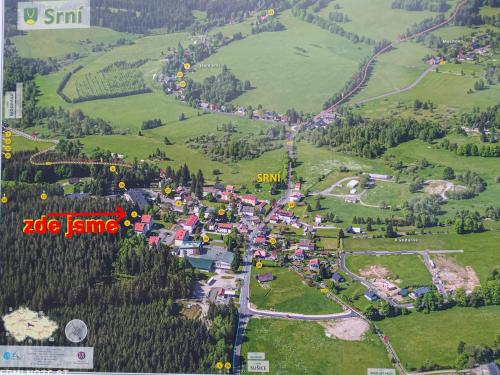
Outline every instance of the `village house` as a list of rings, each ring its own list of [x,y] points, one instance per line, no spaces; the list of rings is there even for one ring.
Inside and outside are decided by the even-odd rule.
[[[267,257],[267,252],[265,250],[261,249],[258,249],[254,251],[253,256],[254,258],[258,258],[263,259]]]
[[[378,300],[379,298],[373,291],[369,290],[365,292],[364,296],[367,300],[372,302]]]
[[[187,256],[198,255],[202,254],[203,250],[203,243],[200,241],[183,241],[178,247],[178,256],[182,257]]]
[[[343,276],[337,273],[333,273],[331,279],[335,282],[340,282],[344,281],[344,280]]]
[[[199,222],[199,220],[197,216],[193,214],[194,215],[190,215],[185,221],[183,225],[183,229],[191,233],[194,231]]]
[[[294,217],[293,212],[284,210],[278,210],[276,214],[276,218],[281,221],[285,222],[288,224],[290,224],[292,222],[293,218]]]
[[[315,258],[316,259],[310,259],[309,262],[309,269],[312,270],[318,270],[320,267],[319,259]]]
[[[241,206],[239,211],[239,215],[242,216],[254,216],[254,208],[249,206]]]
[[[256,275],[255,277],[256,279],[259,283],[263,283],[273,281],[274,277],[272,273],[270,271],[269,273],[265,273],[260,275]]]
[[[305,254],[304,250],[300,249],[296,249],[294,253],[293,259],[299,261],[303,261],[305,258]]]
[[[216,231],[217,233],[226,234],[230,233],[233,227],[234,226],[230,223],[218,223],[216,226]]]
[[[123,195],[124,199],[128,202],[130,202],[137,206],[141,211],[146,207],[147,203],[146,199],[145,198],[145,192],[141,189],[130,189]]]
[[[315,245],[314,241],[310,240],[301,240],[299,244],[299,249],[306,251],[314,251],[315,247]]]
[[[180,246],[183,242],[188,240],[189,236],[189,232],[188,231],[183,229],[180,229],[175,232],[175,238],[174,245],[176,246]]]
[[[267,241],[265,237],[261,236],[256,236],[254,240],[254,244],[258,245],[262,245],[266,243]]]
[[[357,227],[349,226],[346,229],[346,233],[353,234],[361,234],[362,232],[361,228]]]
[[[149,248],[158,247],[160,243],[160,237],[158,236],[150,236],[148,240]]]
[[[302,200],[303,196],[300,192],[293,192],[290,196],[290,201],[293,202],[300,202]]]
[[[241,199],[242,203],[247,204],[254,206],[257,204],[257,197],[256,197],[252,195],[245,195],[241,197]]]
[[[315,223],[318,227],[319,226],[322,224],[322,219],[321,215],[316,215],[315,218]]]

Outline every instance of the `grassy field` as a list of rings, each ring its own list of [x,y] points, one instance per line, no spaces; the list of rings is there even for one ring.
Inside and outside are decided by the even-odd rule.
[[[496,334],[500,333],[500,306],[491,306],[477,309],[471,308],[454,308],[446,311],[434,312],[430,314],[417,313],[383,320],[377,324],[389,338],[397,353],[403,365],[408,369],[417,368],[422,365],[425,360],[430,360],[442,366],[452,367],[457,356],[457,346],[460,340],[470,344],[487,344],[492,345]]]
[[[12,152],[15,152],[29,150],[33,150],[37,149],[39,150],[43,150],[52,146],[53,146],[53,143],[47,142],[37,142],[29,140],[23,137],[17,136],[13,136],[12,138],[12,142],[11,146],[12,148]]]
[[[391,92],[395,90],[405,88],[415,81],[419,75],[425,71],[429,66],[423,60],[424,56],[428,54],[433,54],[432,50],[420,44],[412,42],[398,44],[397,47],[391,51],[383,54],[378,58],[368,84],[356,95],[351,99],[351,103],[356,103],[360,100]]]
[[[500,176],[500,164],[496,158],[470,157],[458,156],[452,152],[432,146],[420,141],[411,141],[389,150],[387,154],[391,155],[407,164],[426,158],[434,167],[425,169],[420,172],[424,179],[442,179],[442,169],[448,166],[454,169],[456,173],[463,173],[469,170],[473,171],[481,175],[488,185],[485,191],[481,193],[473,199],[463,200],[451,200],[442,206],[448,217],[453,216],[457,211],[465,209],[476,210],[483,213],[486,207],[491,206],[496,200],[500,193],[500,184],[495,182],[495,178]]]
[[[402,184],[391,182],[376,181],[375,187],[367,190],[362,199],[366,204],[382,206],[384,203],[392,207],[400,207],[407,201],[416,197],[426,196],[422,193],[409,193],[409,184]]]
[[[381,160],[371,160],[362,158],[333,151],[326,148],[318,148],[306,142],[296,142],[298,159],[298,164],[294,171],[297,177],[302,177],[304,180],[303,189],[313,191],[325,189],[344,177],[353,176],[359,172],[386,173],[390,173],[390,170],[385,166]],[[339,167],[347,167],[350,172],[340,173]],[[319,176],[325,176],[324,180],[318,181]]]
[[[339,5],[340,7],[339,12],[346,14],[352,21],[340,25],[346,30],[354,32],[358,34],[370,37],[376,40],[380,40],[387,39],[392,41],[396,40],[398,34],[404,32],[408,27],[425,19],[436,15],[437,13],[426,11],[411,12],[399,9],[391,9],[392,0],[338,0],[331,3],[318,14],[327,19],[329,13],[335,11],[334,6]]]
[[[409,116],[433,118],[435,120],[443,120],[457,114],[470,111],[476,106],[482,109],[497,103],[500,92],[500,85],[496,84],[488,87],[486,89],[468,94],[468,90],[472,89],[481,76],[484,66],[470,63],[454,64],[450,63],[439,67],[439,72],[430,73],[414,88],[406,92],[383,99],[377,100],[361,105],[358,111],[365,116],[376,118],[391,115],[400,114]],[[436,107],[434,112],[422,110],[418,111],[413,111],[413,104],[416,99],[423,100],[430,100]],[[463,77],[461,71],[465,72]]]
[[[347,267],[353,272],[360,274],[360,271],[372,265],[379,265],[385,267],[389,272],[388,279],[395,280],[399,280],[399,286],[403,288],[411,286],[415,286],[432,285],[432,279],[422,260],[419,256],[409,255],[374,256],[373,256],[355,255],[346,257]]]
[[[500,269],[500,255],[498,252],[498,244],[500,240],[500,231],[496,228],[482,233],[476,234],[460,235],[452,233],[443,233],[441,228],[441,233],[413,236],[419,241],[406,243],[396,242],[392,239],[388,239],[384,238],[367,240],[348,238],[344,240],[344,249],[348,251],[360,251],[367,250],[374,251],[378,250],[383,251],[410,250],[440,250],[444,249],[457,250],[464,250],[464,253],[447,254],[446,257],[450,257],[458,264],[462,266],[471,266],[476,272],[481,282],[484,282],[495,268]]]
[[[258,309],[271,310],[285,312],[309,314],[330,314],[342,311],[341,307],[325,296],[321,294],[318,289],[306,285],[300,276],[286,268],[274,267],[264,267],[259,270],[254,267],[252,270],[252,278],[250,286],[250,300]],[[262,288],[255,279],[255,275],[262,274],[269,272],[273,272],[275,279],[267,284],[270,288]]]
[[[339,90],[356,70],[360,60],[371,52],[368,46],[361,44],[355,45],[346,39],[328,32],[296,18],[287,10],[278,19],[288,28],[281,32],[262,33],[248,36],[244,40],[229,44],[203,62],[209,64],[226,64],[240,80],[250,80],[255,89],[248,91],[235,100],[236,104],[256,106],[260,104],[267,108],[283,112],[290,108],[299,108],[304,111],[318,111],[326,99]],[[198,81],[209,75],[217,74],[218,69],[201,69],[189,76]]]
[[[246,360],[247,352],[265,352],[266,358],[270,363],[270,373],[275,374],[300,375],[304,374],[319,375],[365,375],[368,368],[392,368],[390,362],[383,346],[377,337],[369,332],[363,341],[349,341],[332,339],[325,336],[323,327],[315,322],[295,321],[272,319],[258,319],[254,318],[250,320],[242,349],[242,355]]]
[[[86,29],[44,30],[27,31],[25,35],[17,35],[10,38],[15,46],[20,56],[28,58],[38,58],[42,59],[53,58],[64,58],[67,54],[74,53],[87,54],[92,52],[92,48],[101,43],[106,45],[116,43],[117,40],[122,38],[133,40],[139,37],[133,34],[122,33],[109,29],[97,27]]]

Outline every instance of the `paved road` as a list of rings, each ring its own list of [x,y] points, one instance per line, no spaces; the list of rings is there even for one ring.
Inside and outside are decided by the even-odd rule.
[[[408,86],[401,89],[396,89],[390,92],[386,93],[376,96],[364,99],[356,102],[355,105],[363,104],[368,102],[386,98],[397,94],[403,93],[412,89],[416,87],[422,80],[424,78],[430,73],[436,69],[436,66],[431,66],[419,75],[415,81]]]

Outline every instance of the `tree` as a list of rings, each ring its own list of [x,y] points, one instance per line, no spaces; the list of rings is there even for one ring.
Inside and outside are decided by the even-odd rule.
[[[455,291],[455,295],[454,298],[457,305],[462,307],[466,307],[467,305],[467,296],[465,292],[464,288],[459,288]]]
[[[364,314],[368,320],[376,321],[380,320],[380,317],[379,310],[371,305],[365,309]]]
[[[233,260],[231,264],[231,269],[233,272],[237,272],[241,264],[242,260],[241,255],[239,249],[236,249],[236,251],[234,251],[234,255]]]
[[[169,139],[168,137],[164,137],[164,144],[167,145],[172,145],[172,143]]]
[[[395,232],[395,231],[392,224],[390,223],[389,223],[386,228],[386,232],[385,236],[388,238],[393,238],[397,237],[397,232]]]
[[[184,121],[186,118],[185,114],[183,113],[182,112],[179,116],[179,121]]]
[[[320,198],[319,196],[316,200],[315,209],[317,211],[321,210],[322,208],[320,200]]]
[[[447,180],[451,180],[455,179],[455,174],[454,170],[450,167],[446,167],[443,171],[443,179]]]
[[[338,233],[338,238],[341,239],[345,238],[345,235],[343,230],[341,228]]]

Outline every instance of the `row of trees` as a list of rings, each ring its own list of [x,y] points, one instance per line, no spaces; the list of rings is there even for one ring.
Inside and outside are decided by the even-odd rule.
[[[427,10],[435,12],[446,12],[449,7],[446,0],[394,0],[391,5],[393,9],[402,9],[412,11],[418,11]]]

